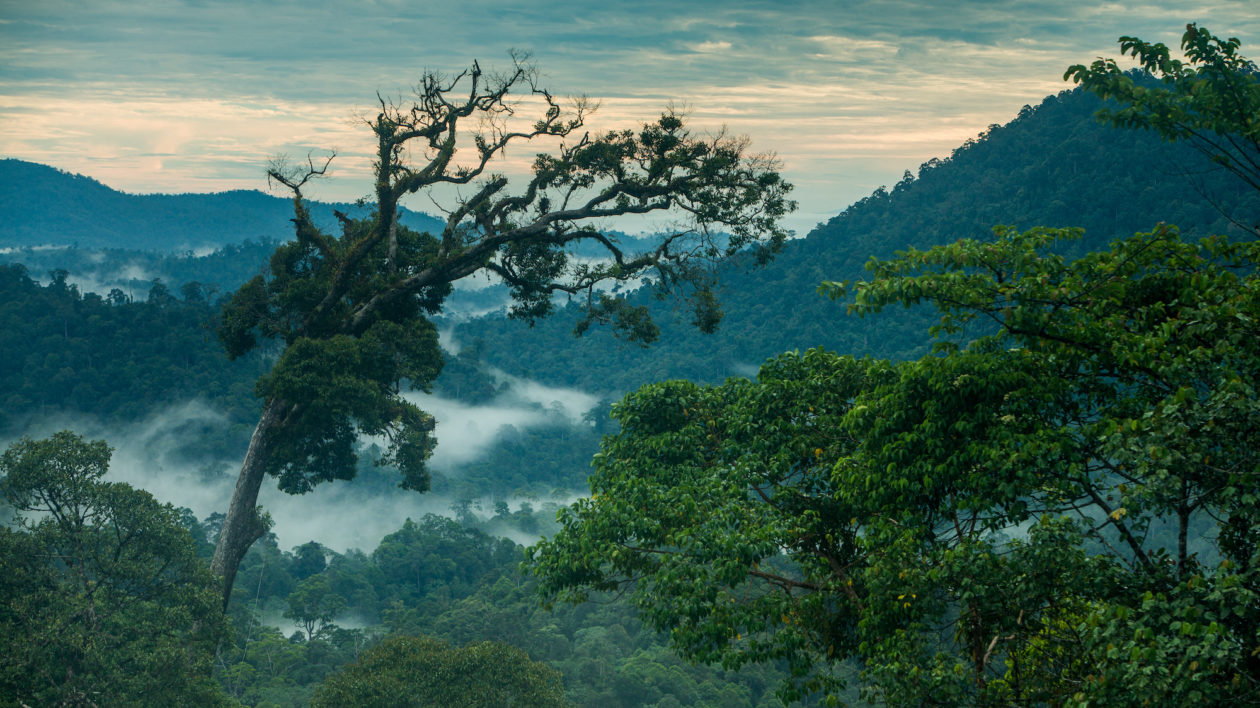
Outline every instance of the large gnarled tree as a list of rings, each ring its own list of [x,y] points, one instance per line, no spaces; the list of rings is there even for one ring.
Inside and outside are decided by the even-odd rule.
[[[580,329],[593,322],[606,323],[628,337],[651,341],[657,332],[646,312],[606,293],[600,285],[650,277],[655,287],[685,295],[696,308],[696,325],[710,330],[721,316],[711,290],[715,264],[746,249],[762,263],[788,236],[777,221],[795,206],[771,156],[749,154],[746,140],[721,134],[697,136],[671,111],[641,128],[594,135],[582,129],[592,106],[581,98],[565,104],[539,85],[534,69],[515,56],[511,71],[492,75],[475,64],[455,77],[425,74],[409,103],[381,100],[378,114],[367,122],[376,137],[374,215],[362,220],[340,215],[341,235],[328,234],[312,221],[302,189],[328,167],[309,160],[298,170],[275,164],[268,178],[293,192],[295,238],[274,252],[268,277],[258,276],[241,288],[225,307],[219,333],[230,355],[239,356],[268,338],[283,341],[283,351],[271,372],[256,384],[264,408],[250,443],[214,555],[213,568],[223,579],[225,603],[241,558],[268,526],[256,503],[265,475],[274,475],[285,492],[302,493],[325,481],[354,477],[358,435],[384,436],[390,441],[385,461],[402,471],[401,487],[424,492],[430,481],[424,464],[433,447],[433,418],[400,396],[400,381],[422,390],[438,375],[442,362],[435,329],[427,317],[438,312],[453,282],[477,273],[492,273],[509,286],[514,303],[510,314],[528,321],[549,314],[557,293],[579,297],[586,310]],[[645,252],[624,248],[608,227],[608,217],[656,214],[672,223]],[[417,233],[399,224],[400,200],[420,192],[448,205],[441,233]],[[530,177],[514,188],[491,168],[509,149],[531,141],[547,142],[553,151],[535,156]],[[603,246],[606,259],[573,259],[570,248],[582,241]]]

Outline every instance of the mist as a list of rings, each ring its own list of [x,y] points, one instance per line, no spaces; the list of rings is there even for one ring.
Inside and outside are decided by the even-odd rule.
[[[196,430],[229,424],[224,415],[197,400],[163,408],[142,419],[123,425],[108,425],[86,416],[51,416],[27,425],[25,435],[42,439],[66,428],[88,439],[104,439],[114,450],[106,480],[128,483],[178,507],[187,507],[200,519],[226,510],[239,471],[240,459],[191,459],[180,450],[195,441]],[[272,519],[279,547],[286,550],[313,540],[341,553],[353,548],[371,552],[385,535],[399,529],[406,519],[432,513],[454,519],[453,497],[337,481],[321,484],[305,495],[288,495],[278,490],[272,480],[264,482],[259,502]],[[502,375],[508,386],[506,392],[487,405],[471,405],[432,395],[408,394],[408,398],[437,418],[437,447],[429,466],[432,471],[458,479],[461,467],[491,450],[504,425],[522,429],[555,424],[558,416],[571,425],[584,425],[582,417],[597,401],[596,397],[575,389],[553,388],[531,381]],[[474,515],[491,523],[490,528],[519,543],[531,543],[539,537],[492,520],[493,501],[486,497],[473,506]],[[572,502],[586,490],[574,490],[562,500],[508,499],[509,509],[518,510],[524,502],[538,508]]]

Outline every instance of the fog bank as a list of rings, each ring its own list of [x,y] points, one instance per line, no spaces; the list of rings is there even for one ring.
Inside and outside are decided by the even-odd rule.
[[[200,428],[228,425],[223,415],[200,402],[192,401],[164,408],[141,420],[111,427],[86,416],[54,416],[30,424],[25,435],[40,439],[67,428],[88,439],[104,439],[114,450],[107,478],[146,490],[162,501],[187,508],[201,519],[226,509],[239,471],[240,459],[189,459],[178,452]],[[383,536],[401,527],[407,518],[415,519],[429,513],[453,517],[452,498],[372,485],[356,485],[354,481],[324,483],[306,495],[290,495],[280,492],[269,478],[260,493],[260,503],[271,517],[280,548],[287,549],[313,540],[341,553],[353,547],[370,552]],[[540,425],[554,425],[558,415],[573,425],[583,425],[582,417],[597,401],[596,397],[577,390],[548,387],[533,381],[504,376],[510,389],[488,405],[471,405],[431,395],[408,394],[408,398],[437,417],[437,449],[429,464],[432,471],[458,478],[459,466],[475,460],[491,448],[504,425],[524,429]],[[482,519],[492,516],[493,502],[484,498],[475,514]],[[521,543],[534,538],[505,528],[504,534]],[[519,510],[522,500],[512,500],[510,508]]]

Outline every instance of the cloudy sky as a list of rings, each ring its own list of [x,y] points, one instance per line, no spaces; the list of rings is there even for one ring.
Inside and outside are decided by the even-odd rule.
[[[397,96],[427,70],[455,71],[477,58],[486,66],[506,64],[509,48],[531,51],[554,93],[596,98],[602,106],[589,125],[601,130],[649,119],[669,103],[687,108],[696,127],[748,134],[756,149],[778,153],[802,207],[790,225],[801,231],[933,156],[943,156],[964,140],[1064,87],[1061,77],[1067,65],[1117,53],[1116,37],[1127,33],[1175,45],[1187,21],[1242,40],[1248,56],[1260,56],[1260,11],[1255,0],[1160,2],[947,0],[717,1],[645,0],[633,3],[505,0],[250,1],[176,0],[0,0],[0,154],[54,165],[132,192],[183,192],[265,187],[261,169],[272,155],[337,147],[336,178],[319,185],[315,198],[352,200],[368,192],[365,131],[353,118],[368,110],[377,93]]]

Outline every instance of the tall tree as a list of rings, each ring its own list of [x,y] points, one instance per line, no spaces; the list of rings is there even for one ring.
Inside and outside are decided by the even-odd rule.
[[[328,167],[310,160],[298,169],[275,163],[268,177],[293,192],[295,239],[276,249],[269,278],[255,277],[225,305],[219,333],[230,355],[239,356],[270,337],[281,341],[284,349],[273,369],[256,384],[264,408],[251,440],[214,555],[213,570],[223,578],[226,603],[240,559],[269,523],[255,505],[265,475],[277,475],[281,490],[301,494],[323,481],[354,477],[355,441],[359,434],[386,436],[390,444],[384,462],[399,467],[403,488],[424,491],[430,482],[424,464],[433,447],[433,418],[400,396],[400,381],[424,390],[439,373],[442,361],[430,315],[438,312],[454,281],[482,272],[505,281],[514,299],[512,315],[530,321],[550,313],[555,295],[580,296],[588,312],[580,328],[603,322],[629,338],[651,342],[657,331],[645,308],[629,306],[600,286],[651,277],[655,289],[684,294],[694,307],[696,326],[711,331],[722,315],[711,289],[715,263],[751,248],[758,263],[769,259],[788,236],[776,221],[795,206],[771,156],[749,154],[745,138],[690,133],[682,116],[671,111],[641,128],[596,135],[581,131],[593,105],[580,98],[565,106],[537,82],[537,71],[516,55],[510,71],[486,74],[477,63],[451,78],[426,73],[409,103],[380,100],[377,115],[366,122],[376,138],[374,215],[361,221],[341,216],[341,235],[330,235],[313,223],[302,189]],[[674,220],[647,251],[627,250],[606,227],[608,217],[656,213]],[[419,192],[448,204],[441,234],[416,233],[398,224],[399,200]],[[534,158],[531,176],[514,192],[505,176],[488,171],[510,146],[542,140],[553,149]],[[607,258],[595,261],[570,257],[569,249],[582,241],[602,246]]]

